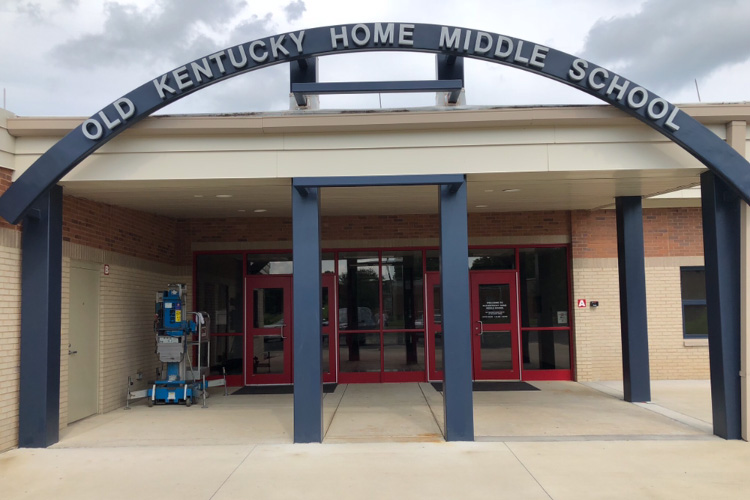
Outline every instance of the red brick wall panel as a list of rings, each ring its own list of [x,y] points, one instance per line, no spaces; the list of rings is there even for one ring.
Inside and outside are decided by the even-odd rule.
[[[63,240],[91,247],[163,263],[174,264],[176,257],[176,220],[171,218],[125,208],[109,205],[71,196],[63,196]]]
[[[703,256],[702,223],[701,209],[696,207],[688,208],[674,208],[644,209],[643,213],[645,257]],[[602,210],[600,211],[571,211],[571,238],[574,258],[617,258],[615,210]]]

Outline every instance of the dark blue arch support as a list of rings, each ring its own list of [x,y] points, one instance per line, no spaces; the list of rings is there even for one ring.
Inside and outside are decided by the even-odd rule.
[[[210,85],[259,68],[330,54],[372,51],[412,51],[459,57],[467,57],[522,69],[572,86],[622,110],[653,128],[688,151],[724,181],[750,204],[750,163],[705,127],[664,99],[620,75],[575,56],[538,44],[509,36],[457,27],[425,24],[391,23],[361,23],[315,28],[266,37],[221,50],[174,69],[144,84],[105,107],[59,141],[20,176],[0,199],[0,217],[17,224],[30,206],[80,162],[117,135],[166,105]]]
[[[19,411],[18,447],[38,448],[50,446],[58,441],[59,433],[61,323],[62,251],[62,209],[63,189],[55,185],[42,200],[37,201],[24,220],[22,239],[22,270]]]
[[[741,342],[741,283],[740,270],[741,262],[740,247],[740,200],[726,185],[711,172],[704,172],[701,176],[701,187],[705,270],[712,413],[714,434],[727,439],[742,439],[742,413],[740,372],[741,368],[740,346]]]

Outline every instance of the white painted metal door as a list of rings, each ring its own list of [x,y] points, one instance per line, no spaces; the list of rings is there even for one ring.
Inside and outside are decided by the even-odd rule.
[[[73,422],[97,413],[98,385],[99,323],[99,275],[97,270],[78,267],[72,263],[70,277],[69,341],[68,356],[68,421]]]

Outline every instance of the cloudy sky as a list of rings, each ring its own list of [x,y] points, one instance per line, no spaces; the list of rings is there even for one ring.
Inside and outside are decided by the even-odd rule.
[[[461,0],[383,0],[366,2],[339,0],[0,0],[0,87],[6,90],[6,108],[21,116],[54,115],[88,116],[132,89],[186,62],[235,44],[278,33],[334,24],[384,21],[447,24],[509,35],[572,53],[609,68],[677,103],[698,102],[697,82],[702,102],[750,101],[750,0]],[[468,105],[578,104],[599,102],[587,95],[541,77],[494,64],[466,61],[466,96]],[[201,113],[288,110],[288,65],[278,65],[222,82],[163,109],[160,113]],[[322,57],[320,64],[320,81],[434,79],[434,55],[372,53]],[[327,96],[320,99],[323,108],[363,108],[433,105],[434,94],[386,95]]]

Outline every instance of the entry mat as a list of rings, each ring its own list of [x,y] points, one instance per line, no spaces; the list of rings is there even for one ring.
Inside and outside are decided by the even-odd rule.
[[[294,389],[294,385],[266,385],[264,386],[245,386],[232,393],[232,395],[259,395],[282,394],[293,394]],[[333,393],[338,385],[334,383],[335,384],[323,384],[323,393]]]
[[[519,381],[474,381],[472,388],[473,392],[488,391],[538,391],[539,389],[528,383]],[[431,384],[437,391],[442,392],[443,388],[443,382],[431,382]]]

